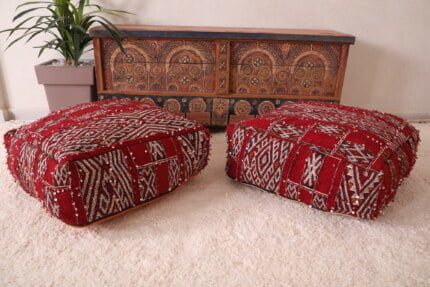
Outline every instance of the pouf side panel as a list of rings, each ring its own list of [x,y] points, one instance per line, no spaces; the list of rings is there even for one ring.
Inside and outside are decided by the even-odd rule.
[[[417,149],[419,142],[419,135],[417,130],[413,129],[409,131],[410,135],[404,143],[404,144],[391,154],[390,157],[385,160],[384,167],[384,182],[381,195],[378,204],[377,216],[387,206],[393,201],[398,191],[399,186],[400,186],[405,178],[408,177],[414,166],[417,158]]]
[[[290,153],[294,145],[290,142],[280,139],[275,138],[266,133],[254,132],[250,136],[245,143],[245,152],[240,158],[242,167],[239,176],[239,180],[246,183],[254,185],[262,189],[277,193],[279,192],[279,186],[283,169],[286,162],[290,157]]]
[[[366,172],[366,178],[363,178],[364,168],[349,163],[344,160],[320,153],[311,149],[308,144],[297,144],[277,137],[264,131],[258,131],[239,124],[228,129],[229,147],[227,170],[227,174],[234,179],[257,187],[262,189],[306,204],[323,211],[331,211],[370,219],[374,206],[360,205],[361,209],[357,210],[351,205],[351,190],[355,190],[359,187],[352,186],[355,174],[365,181],[370,181],[373,188],[371,202],[376,201],[380,185],[380,174],[376,172],[370,176]],[[330,181],[319,180],[329,173]]]
[[[225,170],[227,175],[238,182],[240,171],[240,155],[245,152],[245,139],[250,136],[246,131],[244,126],[243,126],[238,123],[228,124],[226,129],[227,145],[227,158]]]
[[[296,143],[295,142],[280,138],[272,134],[247,128],[250,135],[244,138],[242,150],[246,152],[240,154],[236,159],[230,158],[229,163],[233,162],[237,165],[236,170],[232,172],[230,164],[227,168],[228,172],[237,180],[260,188],[267,191],[301,202],[318,209],[325,211],[332,211],[334,207],[334,200],[338,192],[341,179],[346,166],[346,161],[322,154],[312,149],[309,145]],[[327,185],[321,179],[324,173],[330,174],[330,180]],[[266,167],[265,162],[273,163],[273,166]],[[234,135],[244,127],[238,126]]]
[[[59,163],[50,157],[47,162],[47,171],[51,174],[52,184],[42,180],[42,186],[44,197],[44,206],[51,214],[67,224],[77,226],[84,225],[88,223],[85,209],[83,199],[80,192],[78,179],[75,171],[69,162]]]
[[[7,154],[7,165],[10,172],[13,177],[17,182],[19,178],[18,171],[18,163],[19,147],[22,143],[15,137],[16,129],[7,132],[4,136],[4,142]]]
[[[248,126],[245,124],[238,123],[235,123],[227,125],[226,134],[228,145],[227,153],[226,170],[227,174],[232,178],[236,180],[239,180],[243,167],[242,162],[245,156],[248,152],[246,147],[251,137],[255,136],[258,131],[253,127]]]
[[[383,180],[383,171],[376,171],[367,169],[355,164],[348,163],[344,172],[342,178],[336,197],[336,202],[334,212],[357,217],[363,219],[374,219],[378,209],[377,203],[381,191]]]
[[[9,146],[8,155],[8,166],[11,173],[25,191],[32,196],[38,197],[38,193],[36,189],[37,174],[36,173],[38,161],[37,162],[38,150],[28,143],[17,138],[13,138]]]
[[[267,191],[274,193],[279,193],[281,185],[281,177],[285,168],[286,162],[292,158],[288,156],[296,146],[290,142],[277,138],[275,138],[271,135],[240,124],[232,124],[227,127],[228,149],[226,171],[228,176],[235,180],[252,185]],[[273,166],[265,165],[271,161],[275,163]]]
[[[6,145],[8,156],[8,167],[12,175],[25,192],[39,199],[45,209],[52,215],[69,224],[85,224],[86,222],[80,198],[75,198],[77,194],[73,194],[70,178],[71,174],[68,168],[68,163],[60,164],[54,159],[27,141],[14,135],[8,134],[9,139]]]
[[[417,158],[417,150],[420,139],[419,138],[419,131],[417,130],[411,125],[403,121],[405,127],[402,129],[403,137],[403,143],[395,150],[385,156],[383,168],[383,183],[379,197],[377,206],[374,217],[376,218],[380,213],[383,213],[384,208],[388,206],[394,199],[400,186],[405,178],[408,177],[414,166]],[[392,116],[397,120],[396,116]]]
[[[185,182],[192,176],[201,171],[207,164],[209,153],[209,134],[207,130],[192,130],[185,134],[181,134],[175,137],[161,139],[138,144],[134,144],[90,157],[73,161],[72,164],[77,172],[79,180],[79,187],[86,210],[87,222],[91,223],[114,215],[134,207],[145,203],[172,191]]]
[[[384,149],[378,149],[380,138],[367,137],[365,142],[367,146],[374,149],[375,155],[357,162],[349,161],[348,155],[335,153],[333,157],[305,147],[308,143],[312,145],[313,137],[307,134],[301,138],[303,142],[292,148],[292,152],[288,153],[281,176],[274,172],[274,167],[270,167],[272,173],[267,174],[268,168],[251,166],[248,151],[253,157],[257,151],[249,150],[249,141],[259,142],[261,150],[268,149],[260,143],[270,132],[275,146],[279,146],[279,132],[291,132],[284,130],[279,130],[273,134],[277,124],[267,124],[267,118],[261,125],[257,119],[227,126],[228,151],[226,171],[228,176],[236,180],[244,182],[291,199],[298,200],[318,209],[340,213],[366,219],[375,219],[381,211],[394,197],[398,186],[411,170],[416,157],[416,149],[419,139],[418,131],[402,120],[395,117],[391,118],[384,114],[376,114],[382,118],[390,125],[398,124],[402,133],[396,143],[397,149],[393,151],[388,147]],[[345,133],[345,137],[335,145],[330,144],[325,148],[337,151],[344,139],[348,145],[345,149],[362,139],[353,133]],[[270,155],[276,168],[276,152]],[[271,178],[273,182],[268,184],[267,178]],[[266,174],[257,172],[263,170]],[[258,132],[261,136],[254,136]],[[324,178],[332,180],[318,180]],[[275,114],[274,119],[279,120]],[[317,132],[315,139],[319,137]],[[262,125],[264,129],[259,130]]]
[[[86,213],[86,217],[88,224],[94,221],[119,212],[125,209],[135,206],[134,200],[132,179],[127,162],[126,155],[122,150],[115,150],[89,158],[75,161],[71,164],[79,179],[79,184],[76,190],[79,191],[83,199]]]

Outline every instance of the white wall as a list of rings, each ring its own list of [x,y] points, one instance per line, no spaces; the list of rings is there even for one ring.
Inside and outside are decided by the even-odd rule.
[[[429,97],[430,83],[430,0],[259,0],[100,0],[100,2],[112,7],[134,11],[137,15],[129,18],[127,22],[135,24],[198,25],[207,26],[316,28],[331,29],[353,34],[357,37],[356,45],[351,48],[342,98],[342,103],[380,110],[408,116],[430,118],[430,101]],[[37,84],[33,68],[34,64],[48,59],[53,55],[47,55],[38,61],[35,50],[21,44],[5,53],[0,60],[2,66],[8,105],[13,114],[20,119],[42,114],[48,110],[42,87]],[[9,0],[0,2],[0,29],[9,26],[15,7],[20,0]],[[2,36],[0,45],[4,47],[5,42]],[[115,22],[126,22],[120,19]]]

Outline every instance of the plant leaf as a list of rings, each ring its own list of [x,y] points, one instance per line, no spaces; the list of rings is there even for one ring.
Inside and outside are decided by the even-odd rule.
[[[31,2],[26,2],[21,4],[17,6],[16,10],[20,9],[22,7],[30,5],[39,4],[50,4],[53,2],[47,1],[29,1]]]
[[[117,43],[123,52],[125,52],[124,48],[122,44],[121,33],[116,26],[102,15],[111,15],[117,17],[121,17],[132,13],[123,10],[107,9],[97,4],[91,4],[89,0],[43,0],[35,1],[28,1],[17,6],[16,14],[13,18],[12,23],[22,18],[13,28],[1,30],[0,33],[8,33],[10,41],[6,50],[17,43],[19,41],[23,40],[27,43],[33,40],[38,36],[44,34],[50,35],[51,39],[39,47],[39,56],[47,49],[52,49],[57,51],[63,55],[67,63],[71,63],[78,64],[81,56],[86,52],[92,50],[91,45],[92,39],[89,35],[89,30],[93,25],[98,24],[103,26]],[[43,11],[42,15],[36,15],[36,11]],[[17,34],[15,39],[10,39]]]
[[[46,9],[46,7],[37,7],[35,8],[31,8],[23,11],[19,13],[13,18],[12,22],[13,22],[27,14],[37,10],[44,9]]]

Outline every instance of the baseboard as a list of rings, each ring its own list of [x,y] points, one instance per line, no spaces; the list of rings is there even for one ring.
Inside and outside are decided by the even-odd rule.
[[[48,115],[49,111],[47,110],[34,110],[16,109],[12,108],[8,110],[8,120],[35,120],[43,117],[47,115]]]
[[[7,109],[1,108],[0,109],[0,123],[3,122],[8,121],[10,119],[9,112]]]
[[[409,122],[430,122],[430,113],[396,113],[394,114],[402,118],[403,118]]]

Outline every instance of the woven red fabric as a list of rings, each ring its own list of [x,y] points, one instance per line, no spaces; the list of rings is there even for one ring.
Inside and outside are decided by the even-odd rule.
[[[207,129],[197,123],[161,110],[157,107],[133,101],[117,101],[113,100],[80,105],[57,112],[35,122],[10,131],[5,136],[5,145],[8,152],[8,166],[13,176],[27,193],[41,200],[43,204],[52,214],[68,224],[82,226],[142,204],[171,191],[204,168],[208,161],[210,135]]]
[[[292,102],[268,114],[227,127],[228,149],[227,174],[237,181],[253,185],[270,192],[295,200],[300,201],[317,209],[349,215],[364,219],[375,219],[388,203],[392,201],[401,182],[410,172],[415,162],[419,135],[416,129],[403,120],[390,114],[339,105],[315,102]]]

